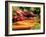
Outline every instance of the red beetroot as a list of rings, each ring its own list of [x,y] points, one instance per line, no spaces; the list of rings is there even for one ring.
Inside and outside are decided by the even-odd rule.
[[[19,21],[23,21],[25,18],[22,16],[20,16],[16,19]]]

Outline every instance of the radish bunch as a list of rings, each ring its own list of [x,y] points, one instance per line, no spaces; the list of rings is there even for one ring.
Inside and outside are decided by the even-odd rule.
[[[33,12],[23,11],[19,9],[15,10],[17,15],[15,16],[13,16],[13,22],[18,21],[22,21],[26,19],[33,19],[30,17],[34,17],[35,15]],[[25,17],[26,17],[26,18],[25,19]]]

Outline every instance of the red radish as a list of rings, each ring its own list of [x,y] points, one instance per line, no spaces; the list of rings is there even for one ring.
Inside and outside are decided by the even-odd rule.
[[[23,16],[22,12],[24,11],[21,10],[16,10],[16,12],[19,16]]]
[[[23,19],[24,21],[24,17],[20,17],[21,22]]]
[[[13,18],[17,18],[17,16],[13,16]]]
[[[19,21],[21,21],[25,19],[23,16],[20,16],[16,19]]]

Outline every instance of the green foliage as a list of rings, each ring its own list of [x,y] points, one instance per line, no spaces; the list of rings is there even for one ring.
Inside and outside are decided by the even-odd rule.
[[[24,7],[18,7],[22,10],[24,10]]]
[[[39,14],[40,12],[40,7],[18,7],[23,10],[26,9],[28,11],[32,11],[36,14]]]
[[[30,7],[18,7],[23,10],[25,9],[29,11],[30,9]]]
[[[34,27],[34,29],[40,29],[40,24],[38,23],[36,23]]]
[[[40,13],[40,8],[39,7],[35,7],[37,8],[33,8],[35,9],[34,12],[34,13],[39,15]]]

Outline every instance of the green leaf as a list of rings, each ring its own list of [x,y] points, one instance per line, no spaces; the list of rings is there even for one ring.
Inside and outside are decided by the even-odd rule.
[[[38,22],[36,25],[35,23],[34,29],[40,29],[40,24]]]

